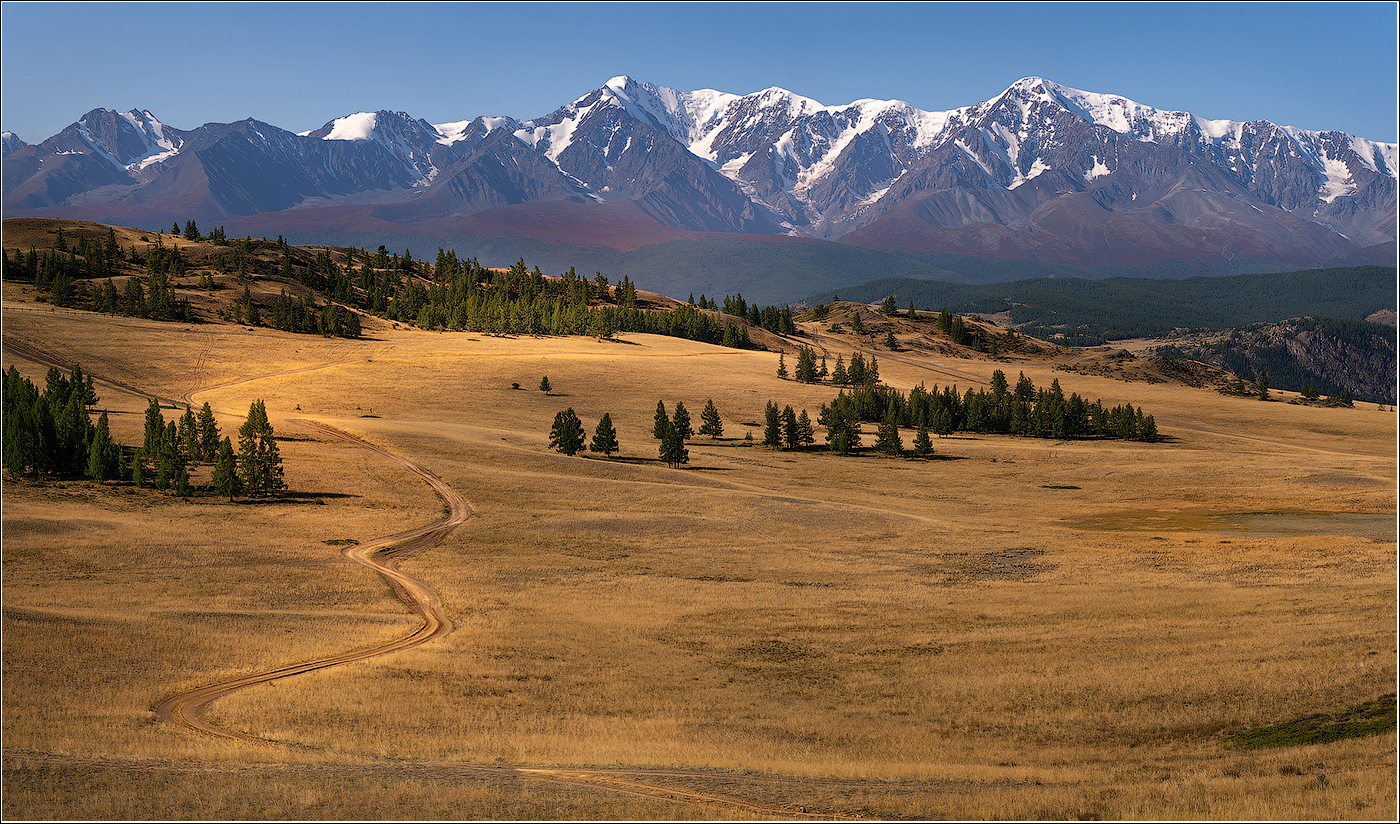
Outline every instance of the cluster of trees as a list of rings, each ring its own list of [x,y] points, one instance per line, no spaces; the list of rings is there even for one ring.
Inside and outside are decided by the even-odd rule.
[[[66,378],[55,366],[48,371],[44,389],[40,390],[11,365],[5,373],[3,391],[3,464],[6,471],[16,476],[25,475],[70,478],[88,477],[103,480],[119,477],[123,449],[111,439],[106,412],[94,427],[87,410],[99,400],[90,377],[84,375],[78,364]]]
[[[775,450],[784,449],[791,450],[800,449],[815,443],[815,430],[806,409],[797,414],[791,405],[787,405],[780,411],[776,402],[769,400],[765,407],[765,425],[762,445]]]
[[[989,390],[969,390],[960,395],[955,386],[927,390],[920,384],[905,394],[887,387],[869,385],[841,391],[829,406],[824,404],[819,422],[828,427],[828,442],[836,452],[845,452],[859,446],[858,423],[864,421],[920,430],[916,452],[926,436],[924,429],[943,437],[955,431],[1014,434],[1019,436],[1064,439],[1104,437],[1153,442],[1159,438],[1154,418],[1127,404],[1105,409],[1101,401],[1089,402],[1075,393],[1066,397],[1056,378],[1048,388],[1037,388],[1022,372],[1013,390],[1002,370],[995,370]]]
[[[566,455],[572,456],[586,449],[608,456],[620,450],[616,430],[611,420],[610,413],[605,413],[597,424],[591,443],[585,445],[585,431],[582,423],[572,407],[556,414],[550,435],[550,447]]]
[[[4,468],[10,475],[103,481],[128,479],[138,487],[150,481],[154,487],[186,497],[194,493],[188,469],[194,463],[213,463],[213,492],[231,498],[239,494],[266,496],[285,490],[280,453],[262,400],[254,401],[239,434],[239,446],[236,455],[230,437],[223,438],[208,402],[196,413],[188,405],[180,418],[166,421],[159,403],[151,398],[145,414],[144,441],[139,448],[127,448],[113,440],[105,410],[93,425],[88,410],[99,400],[90,377],[77,364],[68,377],[55,367],[49,370],[42,392],[12,366],[4,374]]]
[[[503,273],[482,267],[474,260],[459,261],[452,252],[439,252],[439,262],[426,271],[427,285],[411,277],[377,282],[373,268],[362,270],[360,284],[369,286],[366,309],[389,319],[411,323],[420,328],[510,334],[591,335],[606,337],[618,332],[641,332],[673,336],[737,348],[752,348],[747,326],[721,322],[690,303],[673,312],[654,311],[639,307],[636,288],[627,277],[614,286],[600,272],[591,279],[578,275],[572,268],[559,278],[546,278],[537,267],[530,271],[522,259]]]
[[[799,347],[798,362],[792,379],[804,383],[830,383],[837,386],[874,386],[880,383],[878,359],[872,354],[868,361],[860,351],[853,352],[850,364],[846,364],[843,356],[839,354],[834,370],[828,371],[827,359],[824,355],[818,363],[815,353],[810,347]],[[789,376],[784,355],[780,352],[777,376],[787,380]]]

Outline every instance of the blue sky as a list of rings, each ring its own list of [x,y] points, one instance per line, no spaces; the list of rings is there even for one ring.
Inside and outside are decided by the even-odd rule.
[[[1210,119],[1264,119],[1309,130],[1337,129],[1387,143],[1397,141],[1397,8],[1395,3],[426,3],[3,3],[0,24],[0,122],[28,143],[53,135],[93,108],[148,109],[166,124],[182,129],[252,117],[292,131],[304,131],[353,112],[390,108],[439,124],[484,115],[541,116],[622,74],[685,91],[704,88],[742,94],[777,85],[832,106],[862,98],[901,99],[923,110],[947,110],[992,98],[1020,77],[1038,75],[1073,88],[1121,95],[1159,109],[1185,110]]]

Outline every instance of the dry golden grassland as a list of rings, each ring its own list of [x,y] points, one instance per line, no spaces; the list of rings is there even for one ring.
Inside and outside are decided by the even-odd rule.
[[[758,446],[766,401],[816,412],[836,391],[777,379],[777,357],[637,334],[615,342],[375,330],[371,341],[334,341],[219,325],[166,324],[6,304],[4,362],[39,382],[48,367],[13,353],[38,351],[94,373],[118,440],[139,443],[145,399],[102,384],[102,378],[215,408],[228,435],[252,400],[262,397],[280,437],[291,495],[274,503],[180,500],[121,484],[4,485],[4,813],[7,818],[721,818],[835,816],[882,818],[1394,819],[1396,735],[1250,752],[1227,748],[1223,733],[1346,708],[1396,689],[1396,414],[1374,408],[1322,409],[1227,397],[1211,391],[1052,372],[1051,364],[880,354],[880,374],[890,386],[984,386],[994,368],[1152,414],[1167,443],[1063,442],[967,435],[935,440],[934,460],[766,451]],[[152,707],[180,690],[407,635],[417,623],[389,589],[326,541],[376,538],[438,519],[444,509],[425,484],[370,451],[295,427],[293,416],[324,421],[428,467],[467,498],[475,514],[440,546],[400,566],[438,591],[456,630],[421,648],[255,687],[212,704],[208,718],[296,749],[216,741],[156,722]],[[694,438],[686,470],[659,465],[650,429],[657,400],[685,403],[694,420],[711,397],[725,419],[723,439]],[[622,445],[621,458],[568,457],[548,451],[549,424],[571,406],[588,430],[610,412]],[[1230,520],[1231,514],[1282,513],[1267,521]],[[1306,512],[1389,517],[1318,519]]]

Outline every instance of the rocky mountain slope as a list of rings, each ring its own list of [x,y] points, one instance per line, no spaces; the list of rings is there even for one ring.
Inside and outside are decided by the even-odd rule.
[[[1221,333],[1182,333],[1154,349],[1157,355],[1186,358],[1215,365],[1241,376],[1253,377],[1266,372],[1270,387],[1299,391],[1306,382],[1326,396],[1345,390],[1356,400],[1395,405],[1397,401],[1397,341],[1395,328],[1374,323],[1305,317],[1274,323],[1256,324]]]
[[[899,101],[862,100],[832,107],[776,87],[742,96],[710,90],[686,92],[619,77],[545,116],[526,121],[490,116],[434,125],[399,112],[354,113],[299,135],[253,119],[184,131],[165,125],[148,111],[93,110],[56,136],[32,146],[5,138],[4,214],[73,217],[162,226],[192,218],[206,224],[294,209],[296,223],[364,233],[369,226],[433,233],[521,235],[622,249],[706,232],[835,240],[875,248],[1060,262],[1090,268],[1177,264],[1199,273],[1311,267],[1346,255],[1392,256],[1396,232],[1397,147],[1334,131],[1307,131],[1262,121],[1238,122],[1158,110],[1115,95],[1078,91],[1035,76],[1018,81],[994,99],[946,112],[923,112]]]

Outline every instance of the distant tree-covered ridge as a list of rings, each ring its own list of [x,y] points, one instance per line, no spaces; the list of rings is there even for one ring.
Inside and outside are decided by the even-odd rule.
[[[358,311],[426,329],[511,334],[611,335],[617,332],[642,332],[679,337],[736,348],[764,348],[751,339],[750,328],[757,327],[779,335],[798,334],[790,308],[751,304],[738,293],[719,302],[703,295],[677,307],[653,305],[638,299],[637,288],[626,275],[614,285],[601,272],[588,279],[571,268],[561,276],[545,276],[538,267],[527,268],[523,259],[507,269],[492,269],[439,248],[435,263],[417,260],[409,249],[401,256],[382,247],[375,252],[351,248],[305,250],[282,240],[226,239],[220,229],[203,238],[190,220],[183,235],[141,234],[144,249],[120,247],[110,226],[105,242],[69,244],[61,228],[53,235],[52,249],[5,252],[5,279],[33,282],[57,305],[159,319],[194,320],[188,299],[177,299],[175,289],[216,291],[215,276],[236,275],[242,287],[217,314],[225,321],[301,333],[357,337],[363,332]],[[285,289],[271,301],[250,289],[254,277],[302,284],[310,294],[289,295]],[[199,257],[177,245],[193,236],[199,244]],[[112,277],[126,278],[118,291]]]
[[[1039,278],[987,285],[974,285],[902,279],[874,280],[836,290],[844,299],[873,304],[894,296],[898,303],[933,309],[944,307],[963,314],[994,314],[1010,311],[1011,322],[1026,334],[1071,345],[1100,345],[1110,340],[1164,336],[1179,328],[1223,329],[1306,316],[1361,320],[1381,309],[1396,309],[1395,267],[1362,266],[1290,272],[1162,280],[1119,277],[1092,280],[1072,277]],[[802,302],[813,306],[829,301],[832,293],[811,295]]]

